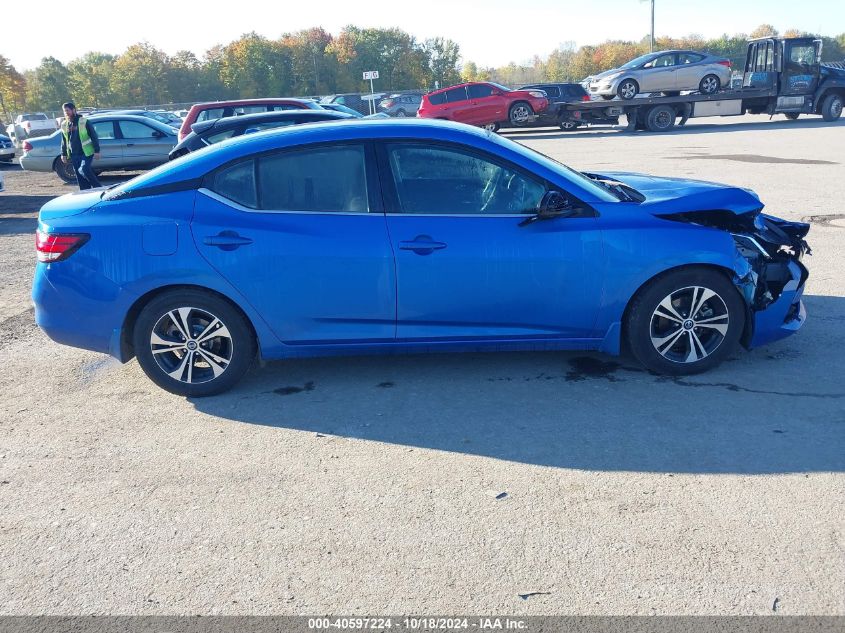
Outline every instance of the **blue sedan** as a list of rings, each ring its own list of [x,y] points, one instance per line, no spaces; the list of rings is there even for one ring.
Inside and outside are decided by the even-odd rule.
[[[802,263],[809,226],[764,215],[759,198],[752,191],[710,183],[622,173],[582,174],[519,144],[472,127],[440,121],[376,120],[306,125],[240,137],[180,159],[113,188],[62,196],[40,210],[33,295],[38,325],[56,342],[110,354],[125,363],[134,356],[152,381],[174,394],[206,396],[232,388],[258,355],[264,359],[406,352],[505,350],[597,350],[616,355],[625,347],[650,371],[673,375],[701,372],[719,363],[740,343],[749,349],[795,333],[806,319],[801,298],[808,272]]]

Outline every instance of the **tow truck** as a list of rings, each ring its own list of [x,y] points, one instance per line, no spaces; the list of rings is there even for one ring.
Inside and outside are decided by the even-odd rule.
[[[632,131],[639,129],[660,132],[668,131],[677,124],[684,125],[689,118],[754,114],[783,114],[790,119],[796,119],[802,114],[821,115],[825,121],[836,121],[841,116],[845,99],[845,67],[841,64],[821,62],[822,41],[814,38],[787,38],[765,37],[749,41],[741,89],[723,91],[708,95],[695,92],[676,96],[647,96],[624,100],[617,98],[611,101],[572,102],[565,105],[568,120],[576,122],[598,110],[608,117],[625,115],[628,121],[627,130]]]

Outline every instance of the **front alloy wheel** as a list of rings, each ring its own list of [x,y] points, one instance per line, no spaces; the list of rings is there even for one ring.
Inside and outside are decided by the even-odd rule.
[[[710,268],[688,267],[665,273],[657,277],[638,292],[628,307],[624,324],[624,338],[633,355],[649,370],[657,374],[679,375],[694,374],[714,367],[731,353],[738,343],[745,326],[746,310],[743,298],[725,274]]]
[[[653,311],[650,327],[650,337],[653,348],[669,361],[679,363],[693,363],[708,357],[722,344],[728,331],[730,319],[725,301],[714,291],[706,287],[695,286],[678,290],[666,296]]]
[[[526,103],[517,103],[510,108],[509,115],[510,123],[514,125],[522,125],[528,122],[534,113],[533,109]]]
[[[186,396],[204,396],[219,393],[232,387],[248,369],[256,353],[254,337],[248,323],[239,311],[227,302],[210,293],[194,290],[186,290],[180,293],[167,293],[151,301],[140,313],[135,326],[133,341],[139,363],[149,378],[167,391]]]
[[[624,100],[628,100],[632,99],[637,95],[639,88],[635,81],[629,79],[622,82],[617,89],[617,93],[620,98]]]

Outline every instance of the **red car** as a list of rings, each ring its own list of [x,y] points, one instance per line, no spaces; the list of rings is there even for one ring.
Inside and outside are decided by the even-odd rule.
[[[545,93],[540,90],[512,90],[498,84],[487,82],[472,82],[434,91],[423,96],[417,116],[425,118],[445,119],[468,124],[482,126],[495,130],[500,122],[507,121],[516,126],[531,122],[537,115],[548,107],[549,102]]]
[[[196,122],[240,115],[294,109],[310,109],[323,110],[315,101],[301,99],[287,98],[262,98],[212,102],[196,104],[189,110],[178,132],[178,138],[180,142],[192,131],[192,125]]]

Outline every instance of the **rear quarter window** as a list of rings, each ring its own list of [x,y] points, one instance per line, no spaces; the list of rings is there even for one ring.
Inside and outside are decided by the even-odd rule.
[[[445,93],[438,93],[436,94],[432,94],[428,96],[428,101],[433,105],[443,105],[446,101]]]
[[[255,173],[255,164],[253,159],[248,159],[222,168],[213,174],[208,188],[219,195],[245,207],[252,209],[257,208],[257,199]]]

